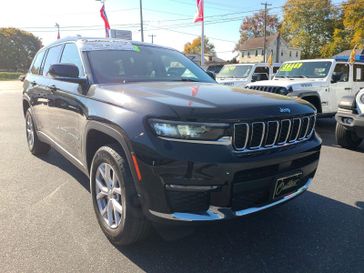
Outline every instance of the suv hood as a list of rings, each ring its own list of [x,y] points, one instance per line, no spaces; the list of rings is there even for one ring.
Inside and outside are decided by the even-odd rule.
[[[215,120],[213,121],[232,119],[234,120],[268,118],[270,117],[300,115],[315,112],[310,104],[302,100],[296,100],[283,96],[262,92],[209,83],[177,82],[144,82],[142,83],[136,83],[112,85],[98,85],[91,87],[89,92],[92,97],[133,110],[138,109],[149,114],[158,116],[162,112],[162,108],[169,108],[179,119],[186,120]]]

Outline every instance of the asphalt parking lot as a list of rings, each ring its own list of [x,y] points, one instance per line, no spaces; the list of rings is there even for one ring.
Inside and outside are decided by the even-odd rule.
[[[319,120],[317,129],[324,141],[319,168],[313,184],[308,192],[286,205],[249,217],[220,224],[199,226],[188,236],[178,240],[164,240],[155,232],[149,239],[132,247],[116,248],[110,244],[99,228],[92,208],[87,178],[54,150],[44,157],[34,157],[27,150],[21,106],[21,84],[17,82],[0,82],[0,272],[7,272],[167,272],[364,272],[364,144],[356,151],[346,150],[335,146],[334,135],[335,120],[331,119]],[[182,230],[172,233],[177,237]]]

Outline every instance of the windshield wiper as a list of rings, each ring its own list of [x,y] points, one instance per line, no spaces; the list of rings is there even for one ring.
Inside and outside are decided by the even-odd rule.
[[[180,81],[191,82],[201,82],[197,79],[189,78],[181,78]],[[179,81],[178,79],[177,81]]]
[[[299,75],[292,77],[293,78],[309,78],[307,76],[303,75]]]

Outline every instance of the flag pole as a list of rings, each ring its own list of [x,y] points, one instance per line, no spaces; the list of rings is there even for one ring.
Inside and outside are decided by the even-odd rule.
[[[205,60],[204,56],[205,51],[204,47],[205,43],[204,40],[205,42],[204,31],[204,2],[202,2],[202,11],[203,17],[201,23],[201,35],[202,33],[201,38],[201,66],[204,66],[204,62]]]

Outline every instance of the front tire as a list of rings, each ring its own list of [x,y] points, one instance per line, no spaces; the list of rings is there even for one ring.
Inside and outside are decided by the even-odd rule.
[[[40,155],[45,154],[50,150],[50,146],[49,145],[45,143],[40,141],[37,135],[36,130],[36,126],[34,122],[30,108],[28,108],[26,112],[25,121],[26,119],[26,135],[28,147],[30,152],[34,155]]]
[[[351,131],[345,128],[342,124],[338,123],[337,122],[335,136],[336,136],[336,140],[337,144],[344,148],[350,149],[354,149],[358,147],[361,144],[362,140],[362,139],[358,137],[354,131]]]
[[[92,162],[90,178],[91,180],[91,190],[93,205],[100,227],[109,240],[116,245],[129,245],[145,238],[148,233],[150,226],[149,222],[145,218],[137,201],[137,195],[132,177],[127,162],[124,158],[121,148],[118,145],[102,146],[95,154]]]

